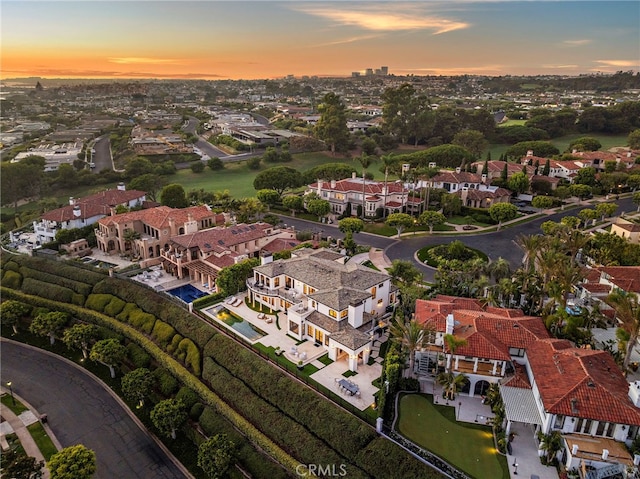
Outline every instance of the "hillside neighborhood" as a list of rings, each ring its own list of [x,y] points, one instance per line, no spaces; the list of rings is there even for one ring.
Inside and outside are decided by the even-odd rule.
[[[2,123],[2,341],[33,344],[64,356],[98,375],[175,459],[183,474],[201,478],[199,448],[208,438],[229,441],[223,477],[293,477],[302,465],[343,464],[350,477],[550,478],[613,479],[640,476],[640,74],[603,75],[572,89],[566,77],[543,76],[521,79],[527,88],[515,87],[511,77],[398,77],[384,68],[348,78],[288,78],[264,81],[193,81],[37,83],[3,81]],[[51,437],[61,436],[59,420],[29,405],[18,383],[2,381],[2,455],[13,454],[19,424],[16,397]]]

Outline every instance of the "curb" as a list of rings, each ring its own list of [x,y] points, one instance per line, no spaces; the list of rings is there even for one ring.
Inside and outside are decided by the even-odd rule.
[[[29,349],[36,350],[45,354],[63,361],[77,369],[96,382],[106,391],[112,396],[121,407],[144,433],[148,435],[163,451],[179,470],[181,470],[185,476],[190,479],[196,479],[176,457],[175,457],[158,437],[146,428],[136,415],[132,412],[123,400],[100,379],[92,373],[74,362],[64,357],[28,344],[1,337],[0,342],[6,341]]]

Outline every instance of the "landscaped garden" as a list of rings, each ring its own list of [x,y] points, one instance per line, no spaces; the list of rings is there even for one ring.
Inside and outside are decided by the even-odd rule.
[[[491,478],[509,478],[508,466],[506,457],[498,453],[495,447],[491,428],[487,426],[456,422],[455,417],[455,409],[451,407],[433,404],[432,396],[424,394],[405,394],[400,397],[398,409],[398,420],[396,424],[396,430],[406,438],[421,447],[437,455],[455,467],[478,479]]]
[[[417,256],[420,261],[432,267],[436,267],[448,261],[452,261],[467,262],[479,259],[484,262],[488,262],[488,256],[481,251],[465,246],[461,241],[454,241],[448,244],[428,246],[417,251]]]

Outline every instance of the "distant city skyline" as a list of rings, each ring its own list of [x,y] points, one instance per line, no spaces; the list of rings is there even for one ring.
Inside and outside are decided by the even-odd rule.
[[[311,2],[305,1],[190,1],[22,1],[2,0],[0,77],[85,78],[140,79],[261,79],[293,76],[351,76],[352,72],[388,66],[390,75],[570,75],[640,70],[640,2],[634,1],[450,1],[410,1],[406,2],[358,1]]]

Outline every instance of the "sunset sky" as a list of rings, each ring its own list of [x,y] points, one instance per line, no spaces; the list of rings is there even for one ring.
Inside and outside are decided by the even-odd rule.
[[[1,1],[1,55],[0,74],[2,78],[37,76],[48,78],[144,78],[261,79],[293,75],[348,76],[352,72],[386,65],[392,74],[486,74],[491,75],[570,74],[640,70],[640,1],[525,1],[422,1],[394,2],[345,0],[328,2],[292,1],[110,1]]]

